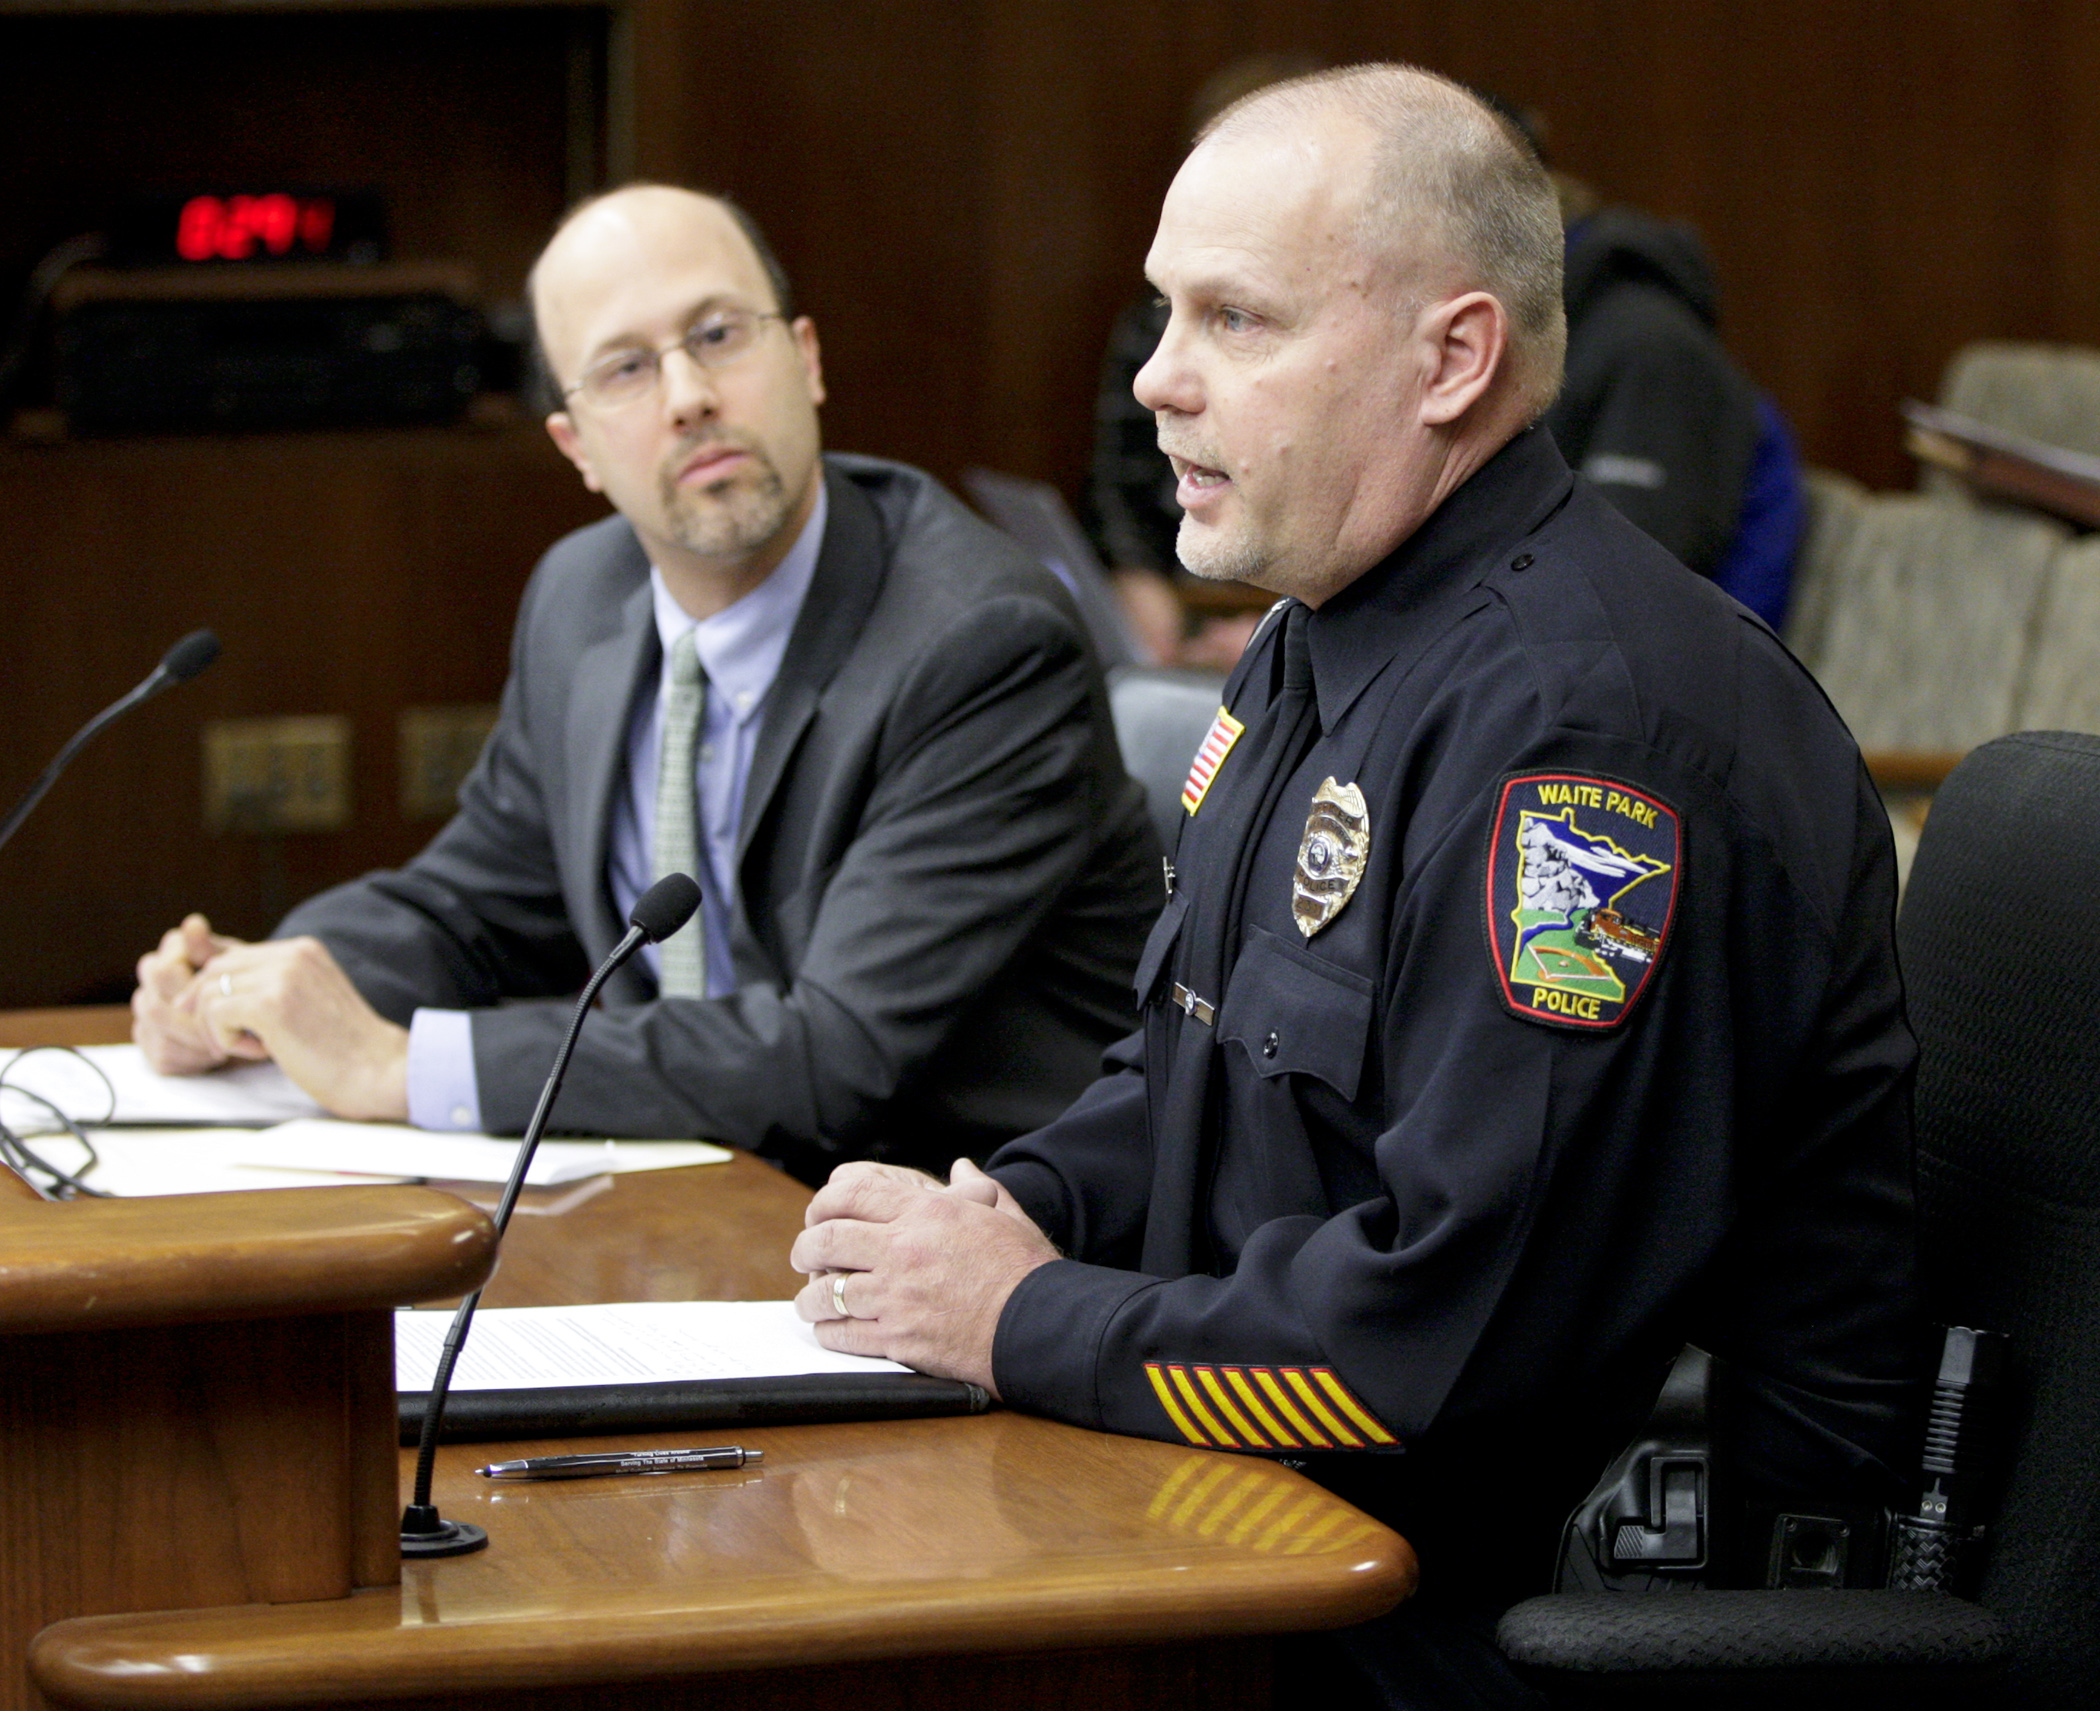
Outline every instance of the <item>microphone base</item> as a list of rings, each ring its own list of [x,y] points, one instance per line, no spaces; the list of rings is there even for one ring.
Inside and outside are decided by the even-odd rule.
[[[473,1524],[443,1519],[433,1507],[412,1505],[404,1515],[400,1538],[401,1554],[408,1558],[433,1558],[468,1554],[486,1548],[488,1541],[486,1530]]]

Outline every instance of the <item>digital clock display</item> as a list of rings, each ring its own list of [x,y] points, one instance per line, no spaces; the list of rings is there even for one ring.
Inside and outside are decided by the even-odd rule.
[[[177,255],[184,261],[245,260],[257,257],[330,257],[336,216],[335,200],[325,196],[298,197],[282,191],[255,195],[195,195],[182,204],[177,218],[174,243]]]
[[[216,190],[136,200],[125,211],[117,237],[118,259],[137,264],[225,264],[319,260],[360,263],[384,259],[385,221],[382,199],[372,191],[261,188],[248,190]]]

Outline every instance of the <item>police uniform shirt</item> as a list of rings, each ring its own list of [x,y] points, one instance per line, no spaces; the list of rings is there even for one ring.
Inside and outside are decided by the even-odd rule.
[[[1814,684],[1761,623],[1671,559],[1570,474],[1548,436],[1520,433],[1386,560],[1316,612],[1285,601],[1229,680],[1219,722],[1192,769],[1170,898],[1138,971],[1145,1026],[1066,1116],[998,1153],[990,1167],[1065,1255],[1018,1285],[996,1330],[994,1379],[1007,1402],[1089,1427],[1289,1457],[1407,1531],[1430,1569],[1537,1590],[1561,1519],[1642,1415],[1668,1360],[1689,1336],[1724,1359],[1732,1456],[1751,1489],[1883,1498],[1913,1444],[1916,1366],[1907,1033],[1893,953],[1894,866],[1887,822],[1849,736]],[[1291,652],[1310,670],[1309,696],[1285,690]]]

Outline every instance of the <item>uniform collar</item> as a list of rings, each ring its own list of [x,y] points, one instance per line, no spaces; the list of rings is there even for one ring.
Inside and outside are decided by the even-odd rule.
[[[1308,635],[1322,729],[1330,731],[1386,664],[1419,650],[1448,620],[1453,608],[1566,502],[1573,478],[1548,431],[1536,425],[1517,434],[1451,495],[1396,551],[1310,615]]]

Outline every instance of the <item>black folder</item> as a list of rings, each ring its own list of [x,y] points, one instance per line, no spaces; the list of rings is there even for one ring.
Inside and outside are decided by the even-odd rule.
[[[879,1372],[720,1379],[638,1384],[452,1391],[439,1434],[441,1442],[467,1442],[709,1428],[813,1424],[983,1413],[991,1405],[988,1392],[976,1384],[913,1373]],[[400,1442],[418,1443],[429,1393],[400,1393],[398,1400]]]

